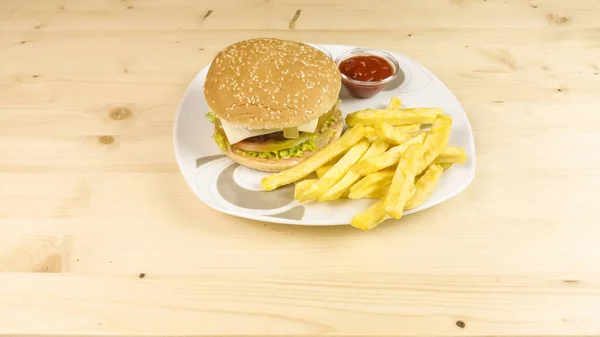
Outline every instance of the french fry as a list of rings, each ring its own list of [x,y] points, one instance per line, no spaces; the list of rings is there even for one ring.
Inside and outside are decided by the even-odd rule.
[[[387,107],[387,109],[400,109],[402,105],[402,101],[399,98],[395,97],[391,97],[390,101]]]
[[[310,200],[316,200],[345,175],[351,167],[357,163],[370,146],[369,141],[365,138],[364,138],[356,144],[352,146],[340,160],[316,182],[307,190],[302,198]]]
[[[303,178],[335,157],[348,149],[364,138],[364,127],[359,124],[349,129],[338,139],[296,166],[286,170],[264,177],[261,182],[263,189],[267,191],[271,191],[277,188],[294,182]]]
[[[466,153],[464,149],[451,146],[447,146],[436,158],[433,163],[453,163],[457,162],[463,164],[466,162]]]
[[[388,191],[390,184],[386,184],[381,186],[377,189],[370,193],[366,194],[365,195],[360,198],[362,199],[380,199],[384,198]]]
[[[449,169],[453,164],[454,163],[438,163],[440,164],[436,164],[438,165],[445,171]]]
[[[415,132],[404,132],[401,126],[396,128],[392,125],[386,122],[382,122],[375,125],[375,131],[378,137],[384,140],[389,143],[399,145],[416,136]],[[415,123],[405,128],[410,130]]]
[[[391,180],[381,185],[379,185],[358,198],[355,199],[380,199],[384,198],[387,193],[391,183]],[[343,198],[349,198],[349,190],[348,190],[340,197]]]
[[[408,124],[410,125],[397,126],[393,128],[396,130],[398,130],[407,133],[413,133],[421,131],[421,124]]]
[[[421,125],[419,124],[408,124],[410,125],[398,126],[394,127],[395,130],[401,131],[407,133],[415,133],[421,131]],[[365,137],[369,139],[370,142],[373,142],[379,136],[374,126],[366,126],[365,129]]]
[[[348,198],[354,200],[359,199],[363,199],[380,198],[386,195],[391,184],[392,176],[386,180],[379,183],[365,186],[362,186],[361,188],[354,191],[350,191]]]
[[[386,122],[395,126],[399,126],[413,124],[429,124],[434,122],[437,116],[443,114],[443,110],[440,108],[411,108],[409,109],[384,109],[374,110],[370,109],[357,111],[346,116],[345,121],[348,126],[354,126],[360,124],[364,126],[372,126],[382,122]]]
[[[330,162],[316,169],[316,173],[319,178],[323,177],[327,171],[329,171],[335,164],[334,162]]]
[[[382,185],[389,184],[394,176],[395,171],[387,169],[389,170],[384,170],[373,173],[363,178],[355,184],[350,188],[349,199],[359,199],[368,194],[376,190]]]
[[[450,135],[452,123],[452,118],[448,115],[438,115],[426,137],[423,142],[423,158],[419,164],[417,171],[417,175],[422,172],[437,158],[447,145]]]
[[[368,126],[364,128],[365,130],[365,137],[371,141],[371,142],[378,138],[375,130],[373,127],[369,126]]]
[[[413,144],[422,143],[425,138],[426,133],[421,133],[402,144],[391,148],[384,153],[379,155],[368,158],[361,162],[358,168],[358,172],[361,176],[365,176],[388,167],[389,167],[398,163],[401,157],[408,147]]]
[[[385,198],[384,204],[385,212],[390,216],[396,219],[400,219],[406,203],[411,196],[413,189],[418,168],[423,156],[424,145],[418,143],[409,146],[404,155],[399,162],[392,180],[392,183]]]
[[[354,216],[351,220],[351,225],[356,228],[366,231],[374,228],[388,218],[384,208],[384,199],[380,199],[380,200],[376,202],[366,210],[359,213]]]
[[[389,146],[384,140],[376,139],[362,157],[359,162],[350,169],[342,179],[329,189],[320,197],[318,201],[321,202],[333,200],[340,198],[345,193],[349,192],[349,188],[362,177],[358,173],[357,169],[362,161],[373,156],[381,154],[385,152]]]
[[[418,179],[414,185],[413,193],[409,200],[406,203],[404,209],[412,209],[417,207],[421,205],[431,194],[435,188],[443,172],[443,168],[439,165],[433,164],[427,168],[422,176]]]
[[[295,184],[294,197],[295,200],[302,201],[300,202],[305,201],[303,198],[304,193],[315,183],[319,180],[317,179],[307,179],[300,181]]]

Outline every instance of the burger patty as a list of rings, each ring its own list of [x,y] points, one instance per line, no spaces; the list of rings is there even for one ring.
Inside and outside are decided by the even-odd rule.
[[[251,137],[231,145],[235,148],[245,150],[249,150],[249,147],[253,147],[261,145],[276,144],[281,144],[286,143],[291,147],[296,146],[303,143],[309,139],[305,134],[301,133],[300,137],[296,139],[285,138],[283,131],[274,132],[274,133],[256,136]],[[260,150],[254,150],[257,151],[262,151]]]
[[[279,131],[274,133],[256,136],[251,137],[243,140],[240,142],[258,143],[262,143],[266,142],[270,140],[277,141],[281,141],[286,140],[288,139],[284,137],[284,135],[283,131]]]

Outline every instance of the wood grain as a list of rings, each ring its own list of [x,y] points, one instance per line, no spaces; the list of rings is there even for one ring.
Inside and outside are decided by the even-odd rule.
[[[600,187],[600,1],[590,0],[400,0],[246,0],[87,0],[0,0],[0,334],[15,336],[127,336],[131,335],[248,336],[297,336],[320,335],[357,336],[600,336],[600,229],[596,194]],[[218,213],[200,202],[189,190],[178,170],[173,152],[172,129],[175,111],[188,84],[219,50],[236,40],[265,35],[317,43],[361,45],[401,52],[423,64],[450,87],[468,113],[477,141],[477,174],[470,188],[443,204],[364,233],[349,227],[298,227],[253,222]]]

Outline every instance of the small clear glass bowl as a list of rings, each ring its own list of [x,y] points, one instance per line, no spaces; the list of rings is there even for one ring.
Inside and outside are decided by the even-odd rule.
[[[381,92],[398,74],[400,70],[399,64],[393,56],[386,52],[376,49],[356,48],[345,52],[338,56],[335,61],[338,68],[339,69],[341,63],[346,59],[357,56],[376,56],[383,59],[392,67],[393,73],[388,77],[379,81],[363,81],[352,79],[341,72],[342,82],[351,95],[358,98],[369,98],[374,96]]]

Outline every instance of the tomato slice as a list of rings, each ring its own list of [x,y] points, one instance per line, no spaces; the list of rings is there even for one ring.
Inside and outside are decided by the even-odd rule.
[[[300,133],[299,138],[281,140],[273,139],[269,139],[265,141],[260,142],[252,141],[247,139],[239,142],[232,146],[238,149],[247,151],[266,152],[274,152],[291,148],[301,144],[309,139],[312,134],[308,133]]]

